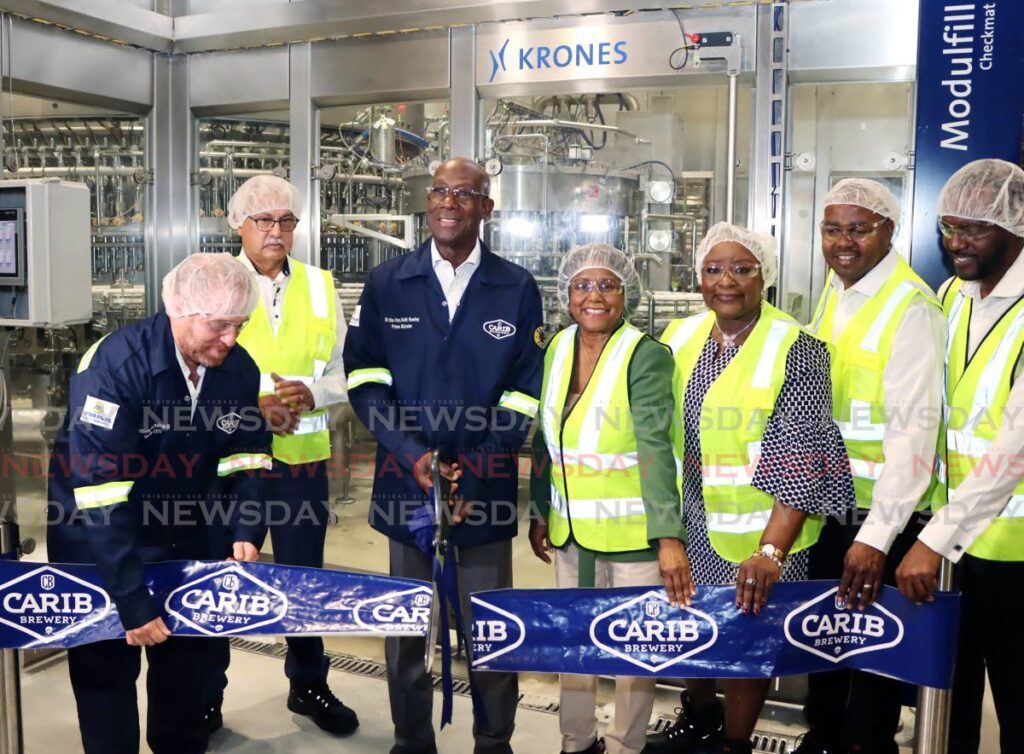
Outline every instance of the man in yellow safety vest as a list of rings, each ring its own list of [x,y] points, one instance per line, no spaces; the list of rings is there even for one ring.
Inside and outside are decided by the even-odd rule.
[[[901,592],[917,602],[930,601],[937,586],[937,572],[943,556],[957,564],[956,580],[962,595],[961,625],[954,689],[948,754],[978,754],[986,669],[999,722],[1001,752],[1019,751],[1024,737],[1024,692],[1019,681],[1024,652],[1019,636],[1024,610],[1016,595],[1024,581],[1024,436],[1024,380],[1024,357],[1024,169],[1003,160],[985,159],[968,163],[949,179],[939,197],[937,214],[944,247],[952,259],[955,275],[939,291],[947,320],[946,407],[946,458],[949,501],[926,526],[896,572]]]
[[[856,178],[839,180],[825,196],[821,236],[823,254],[831,272],[809,329],[832,346],[833,413],[848,450],[856,497],[856,518],[843,521],[829,520],[810,556],[810,578],[840,579],[837,597],[850,609],[865,609],[880,593],[883,583],[895,585],[895,568],[924,524],[917,512],[927,507],[935,485],[936,448],[940,422],[944,326],[941,310],[933,292],[891,246],[900,213],[900,203],[888,188],[877,181]],[[810,675],[805,713],[810,728],[798,754],[845,752],[896,754],[902,685],[893,679],[857,671],[836,671]]]
[[[228,204],[227,221],[241,236],[242,252],[237,259],[252,273],[260,293],[259,303],[238,339],[260,368],[260,407],[273,433],[273,465],[264,497],[275,510],[269,529],[275,563],[322,568],[326,530],[329,516],[327,462],[331,455],[327,407],[348,400],[342,356],[347,325],[331,273],[289,257],[302,203],[297,188],[284,179],[269,174],[250,178],[235,193]],[[285,671],[291,685],[286,705],[290,711],[311,717],[321,729],[336,734],[349,734],[358,727],[358,716],[333,695],[326,682],[328,663],[320,637],[289,637]],[[221,724],[220,703],[227,680],[221,673],[211,689],[207,723],[214,730]]]

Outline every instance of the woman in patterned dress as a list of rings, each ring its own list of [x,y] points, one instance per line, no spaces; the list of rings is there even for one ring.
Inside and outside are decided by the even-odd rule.
[[[775,582],[806,579],[809,548],[817,539],[822,517],[850,509],[854,498],[846,450],[832,416],[829,354],[825,344],[803,331],[792,318],[764,301],[764,291],[775,283],[777,266],[774,238],[721,222],[711,228],[698,249],[697,260],[707,313],[672,322],[661,339],[672,347],[676,361],[675,392],[679,411],[674,429],[677,462],[680,468],[684,518],[693,577],[697,584],[736,584],[735,606],[755,620],[765,605]],[[644,754],[675,752],[751,752],[750,740],[769,687],[770,679],[724,679],[725,705],[717,701],[715,679],[689,679],[678,721],[668,730],[650,738]]]

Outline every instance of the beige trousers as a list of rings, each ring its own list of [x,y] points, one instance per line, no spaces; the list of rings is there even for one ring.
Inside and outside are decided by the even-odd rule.
[[[656,679],[620,676],[616,678],[614,718],[605,731],[605,741],[608,754],[639,754],[645,745],[646,731],[653,708]],[[561,674],[560,718],[563,752],[578,752],[586,750],[597,738],[597,723],[595,708],[598,677],[589,675]],[[658,585],[662,584],[657,561],[622,563],[598,560],[595,569],[595,584],[596,588]],[[578,583],[578,549],[571,543],[566,550],[555,550],[556,581],[558,588],[575,588]]]

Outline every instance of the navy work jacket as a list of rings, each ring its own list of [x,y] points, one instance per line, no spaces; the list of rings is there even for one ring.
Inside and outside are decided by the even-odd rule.
[[[259,547],[266,532],[256,470],[270,468],[270,436],[258,408],[259,370],[245,349],[234,346],[221,366],[206,369],[192,417],[192,399],[176,353],[168,317],[162,313],[110,333],[84,355],[70,383],[69,410],[55,443],[49,469],[48,556],[52,562],[96,563],[127,630],[144,624],[161,614],[143,582],[143,562],[214,558],[212,529],[229,525],[236,541],[249,541]],[[217,499],[210,497],[219,478]]]
[[[430,449],[440,448],[447,459],[460,461],[463,471],[459,493],[475,504],[468,519],[452,529],[451,543],[467,547],[512,538],[517,530],[518,453],[536,413],[542,378],[543,356],[537,331],[542,325],[541,297],[533,277],[524,269],[497,256],[481,243],[481,257],[450,325],[446,299],[432,267],[430,239],[412,253],[376,267],[369,274],[359,303],[350,321],[344,351],[350,399],[356,413],[378,440],[370,517],[370,526],[390,537],[411,544],[417,541],[415,530],[427,498],[410,473],[416,460]]]

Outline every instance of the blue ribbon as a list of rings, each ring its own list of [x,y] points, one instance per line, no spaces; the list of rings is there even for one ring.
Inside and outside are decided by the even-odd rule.
[[[866,670],[921,685],[948,689],[951,685],[959,622],[959,594],[937,593],[934,602],[916,606],[891,587],[885,587],[877,602],[862,611],[836,604],[837,582],[808,581],[775,584],[768,603],[759,616],[745,615],[735,608],[735,586],[701,586],[690,608],[671,606],[662,587],[641,587],[606,589],[510,590],[478,592],[472,596],[473,614],[472,667],[476,670],[699,678],[757,677],[763,678],[847,668]]]
[[[426,636],[433,594],[429,582],[373,575],[260,563],[173,561],[145,565],[145,583],[163,614],[162,618],[175,636],[315,635]],[[0,648],[65,647],[123,637],[124,632],[118,613],[96,566],[44,564],[0,561]]]

